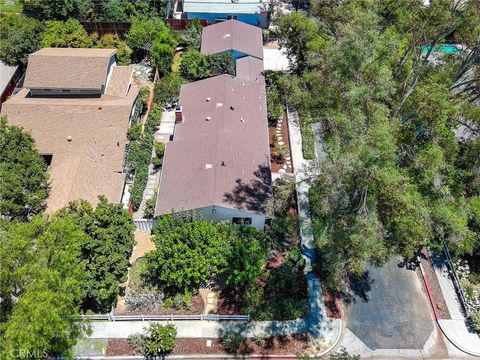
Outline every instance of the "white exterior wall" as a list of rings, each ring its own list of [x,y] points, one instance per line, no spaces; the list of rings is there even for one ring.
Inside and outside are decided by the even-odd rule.
[[[233,217],[248,217],[252,218],[252,225],[263,231],[265,223],[265,215],[228,208],[217,206],[209,206],[202,208],[196,209],[196,211],[203,219],[215,222],[227,221],[227,222],[231,223]],[[213,207],[215,207],[215,212],[212,213]]]

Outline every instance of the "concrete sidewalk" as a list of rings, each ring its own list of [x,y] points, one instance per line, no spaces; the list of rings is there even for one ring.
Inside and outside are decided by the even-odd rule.
[[[474,330],[469,327],[463,314],[462,306],[458,298],[453,281],[445,264],[443,256],[437,253],[436,256],[432,256],[432,261],[436,276],[443,294],[451,319],[440,319],[437,321],[442,331],[449,341],[450,341],[458,348],[464,352],[471,355],[480,357],[480,337]]]

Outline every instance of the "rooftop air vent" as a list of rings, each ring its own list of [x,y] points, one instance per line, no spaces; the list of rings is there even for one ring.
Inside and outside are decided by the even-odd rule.
[[[206,100],[207,102],[211,101],[211,97],[207,97]]]
[[[210,115],[209,117],[208,115],[206,118],[206,121],[210,121],[211,119]]]
[[[207,163],[206,165],[205,163],[205,169],[211,169],[212,168],[212,164]]]

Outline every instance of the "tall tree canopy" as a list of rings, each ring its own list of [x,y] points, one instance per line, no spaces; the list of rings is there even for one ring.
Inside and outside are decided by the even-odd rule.
[[[341,274],[362,272],[365,260],[382,264],[393,252],[412,257],[421,246],[432,245],[440,238],[448,241],[456,252],[470,252],[479,247],[478,234],[472,225],[473,211],[469,197],[478,195],[478,155],[473,155],[479,132],[460,142],[455,135],[462,124],[475,130],[480,122],[478,105],[473,102],[478,84],[474,76],[478,71],[480,35],[480,4],[476,1],[437,1],[426,7],[420,2],[408,2],[369,0],[350,2],[322,0],[314,3],[309,16],[294,14],[280,20],[280,39],[294,65],[297,75],[280,83],[281,94],[288,94],[289,103],[322,124],[328,159],[318,164],[311,194],[314,227],[319,254],[318,269],[333,287],[341,285]],[[471,50],[445,54],[442,47],[447,41],[457,43]]]
[[[36,216],[29,222],[0,223],[0,290],[1,304],[0,352],[3,359],[30,358],[41,358],[47,356],[64,356],[71,357],[71,351],[76,341],[85,331],[84,325],[76,319],[80,313],[79,306],[84,296],[85,261],[81,257],[81,248],[87,239],[85,234],[75,223],[71,217],[53,218],[49,220],[41,216]]]
[[[135,228],[131,215],[119,204],[108,203],[105,197],[101,197],[95,209],[86,201],[77,201],[70,203],[68,207],[60,211],[57,215],[72,218],[88,237],[82,247],[82,258],[86,260],[85,277],[84,282],[85,296],[82,307],[85,310],[90,310],[103,313],[109,312],[119,293],[119,284],[125,281],[130,257],[135,243],[133,233]]]
[[[42,20],[66,20],[70,18],[82,19],[92,4],[93,0],[21,0],[25,14],[32,17]]]
[[[5,117],[0,117],[0,218],[13,219],[17,218],[21,219],[25,219],[37,213],[43,209],[48,192],[48,178],[46,164],[39,154],[32,136],[19,127],[8,125]]]
[[[24,66],[27,64],[27,59],[29,54],[36,51],[40,48],[40,34],[43,30],[43,24],[37,20],[14,15],[9,15],[4,17],[0,18],[0,59],[5,63],[9,65],[15,66],[19,65]]]

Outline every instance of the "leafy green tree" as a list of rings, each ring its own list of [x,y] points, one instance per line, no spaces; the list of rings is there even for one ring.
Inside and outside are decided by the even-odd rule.
[[[208,61],[211,75],[220,75],[224,74],[235,75],[235,63],[232,54],[229,52],[221,52],[223,53],[208,55]]]
[[[124,22],[128,22],[131,17],[141,16],[145,16],[150,14],[150,9],[148,1],[142,0],[125,1],[119,0],[106,0],[100,6],[95,8],[95,12],[94,16],[95,20],[103,21]]]
[[[17,218],[22,219],[26,219],[30,216],[39,212],[44,208],[45,203],[48,193],[48,177],[45,163],[39,154],[32,136],[17,126],[8,125],[5,117],[0,117],[0,218],[12,219]]]
[[[298,12],[294,12],[294,13],[281,17],[279,23],[279,42],[281,46],[285,48],[288,57],[294,69],[299,73],[304,70],[307,64],[307,56],[310,44],[318,37],[318,26],[315,21],[309,18],[302,13]]]
[[[158,17],[153,17],[149,18],[142,16],[137,17],[133,17],[131,20],[131,26],[129,31],[125,37],[127,45],[135,51],[139,49],[143,46],[147,44],[153,44],[154,40],[161,34],[166,32],[169,33],[169,29],[162,19]]]
[[[189,292],[197,290],[200,285],[219,272],[225,265],[225,245],[221,228],[204,220],[185,221],[176,215],[166,215],[158,220],[158,226],[154,231],[154,241],[157,249],[146,255],[147,262],[145,275],[149,281],[171,292]]]
[[[92,47],[94,43],[94,38],[88,34],[79,21],[74,19],[69,19],[66,21],[45,21],[45,30],[42,35],[42,42],[41,40],[42,47],[61,47],[84,48]]]
[[[59,218],[54,215],[50,220],[40,216],[33,217],[30,222],[18,222],[4,223],[0,228],[0,260],[2,264],[0,275],[2,327],[1,344],[2,358],[8,359],[21,358],[28,359],[32,357],[39,358],[47,356],[72,356],[72,349],[78,338],[85,333],[84,324],[77,319],[80,313],[79,307],[84,295],[83,283],[85,274],[85,262],[81,257],[81,246],[86,240],[86,235],[75,223],[71,217],[63,217]]]
[[[226,279],[227,284],[236,288],[242,289],[251,284],[259,277],[266,263],[265,259],[267,254],[267,248],[264,234],[256,228],[245,226],[240,226],[231,228],[228,238],[229,252],[227,256],[227,261],[228,265],[225,269]]]
[[[86,310],[92,310],[96,312],[109,312],[119,293],[119,284],[126,280],[127,270],[130,264],[129,259],[135,242],[133,234],[135,227],[129,213],[119,204],[108,203],[105,197],[101,197],[94,211],[90,204],[84,201],[77,201],[70,203],[68,207],[60,211],[60,215],[73,218],[81,229],[88,235],[87,241],[82,245],[82,258],[87,261],[84,285],[86,294],[82,307]]]
[[[164,107],[166,103],[170,103],[170,104],[179,99],[181,87],[185,81],[182,77],[174,73],[166,75],[167,76],[163,77],[155,84],[154,95],[154,99],[156,104],[162,108]]]
[[[24,67],[27,63],[27,59],[29,54],[36,51],[40,48],[40,38],[39,34],[42,32],[43,28],[42,24],[37,20],[14,15],[8,15],[0,19],[0,59],[5,63],[9,65],[15,66],[19,65]]]
[[[131,65],[131,60],[132,50],[126,45],[125,41],[121,40],[116,34],[107,34],[98,38],[95,42],[94,48],[112,48],[117,49],[116,58],[118,65]]]
[[[21,0],[23,7],[23,12],[27,15],[42,20],[66,20],[70,18],[82,19],[93,0],[54,0],[56,1],[48,0]]]
[[[200,52],[203,27],[199,19],[194,19],[188,23],[182,34],[182,39],[189,49],[194,49]]]
[[[210,73],[209,68],[209,63],[207,57],[196,50],[191,48],[184,53],[181,59],[180,69],[180,73],[182,77],[190,81],[194,81],[202,79],[208,77]]]
[[[164,31],[157,36],[154,40],[153,45],[151,56],[152,60],[152,65],[158,68],[158,69],[162,75],[168,74],[172,71],[173,58],[175,54],[175,49],[177,44],[177,40],[167,27],[167,31]]]

